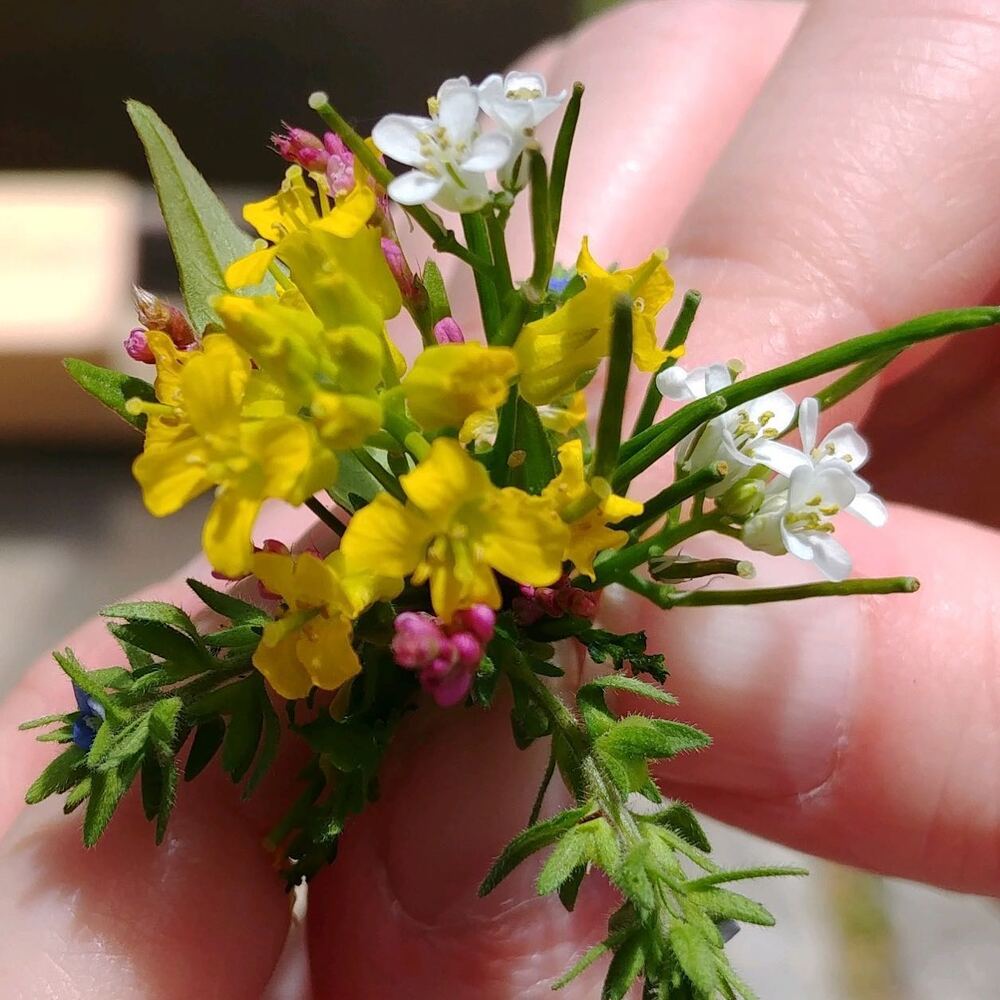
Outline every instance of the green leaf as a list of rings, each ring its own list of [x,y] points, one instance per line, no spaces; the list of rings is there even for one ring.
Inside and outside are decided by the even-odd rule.
[[[258,646],[261,636],[261,625],[240,625],[202,636],[208,647],[247,649]]]
[[[686,887],[689,892],[727,882],[769,877],[795,876],[800,877],[808,875],[808,871],[800,867],[793,867],[764,866],[753,868],[718,871],[688,882]]]
[[[132,621],[124,623],[111,623],[108,627],[113,637],[170,662],[182,676],[199,672],[214,667],[214,661],[201,645],[182,632],[168,625],[153,621]]]
[[[161,777],[159,806],[157,810],[155,840],[157,845],[161,844],[164,838],[168,822],[175,804],[178,780],[178,771],[173,758],[160,760]]]
[[[480,896],[484,896],[491,892],[519,865],[534,853],[552,844],[580,822],[588,812],[587,806],[566,810],[523,831],[510,841],[488,872],[478,890]]]
[[[87,773],[68,793],[64,801],[63,808],[64,815],[68,815],[81,805],[90,795],[92,781],[91,776]]]
[[[268,619],[265,613],[257,606],[222,592],[190,577],[186,582],[192,590],[209,609],[228,619],[235,625],[255,625],[265,623]]]
[[[711,851],[711,845],[700,823],[692,810],[685,803],[675,802],[665,809],[649,817],[650,821],[662,826],[667,827],[690,844],[702,851],[707,852]]]
[[[102,367],[80,359],[68,358],[63,363],[65,368],[78,385],[137,430],[141,431],[145,428],[146,418],[145,414],[132,414],[127,411],[126,404],[129,399],[136,397],[146,402],[156,402],[153,386],[141,379]]]
[[[614,673],[600,676],[589,682],[580,689],[582,691],[593,688],[620,691],[668,705],[677,705],[677,699],[662,688],[651,684],[638,678],[625,674]]]
[[[141,797],[144,814],[147,820],[153,820],[158,814],[160,808],[163,780],[163,775],[157,755],[150,749],[143,758],[141,770]]]
[[[222,767],[235,783],[241,781],[253,762],[262,735],[263,721],[260,706],[250,691],[246,688],[247,694],[241,701],[239,707],[230,718],[222,745]]]
[[[696,927],[684,922],[676,922],[671,925],[669,932],[669,943],[683,971],[694,986],[708,997],[714,997],[719,987],[717,950]]]
[[[567,912],[573,912],[582,882],[587,872],[585,864],[577,867],[563,883],[558,890],[559,900]]]
[[[25,802],[30,805],[39,803],[51,795],[63,792],[73,786],[85,773],[86,751],[74,745],[69,747],[50,762],[30,786],[25,794]]]
[[[515,426],[514,445],[514,452],[523,453],[524,459],[522,463],[512,470],[510,482],[532,494],[540,494],[556,475],[555,465],[551,445],[536,408],[525,400],[519,397],[517,401],[517,414]]]
[[[157,702],[150,711],[149,734],[160,756],[172,758],[174,750],[173,744],[183,703],[181,697],[171,697]]]
[[[243,792],[243,799],[250,797],[275,761],[279,747],[281,731],[280,721],[262,684],[258,696],[262,722],[262,736],[259,753],[253,772],[248,780]]]
[[[544,895],[556,891],[573,873],[575,869],[590,860],[592,845],[589,832],[578,826],[574,826],[559,841],[539,873],[536,884],[538,895]]]
[[[83,828],[84,846],[91,847],[95,845],[103,833],[122,799],[135,777],[141,764],[141,759],[136,759],[128,764],[108,772],[91,773],[91,793],[88,799]]]
[[[67,724],[69,712],[61,714],[45,716],[21,723],[18,727],[18,731],[27,731],[56,723]]]
[[[49,742],[58,743],[68,743],[74,741],[74,733],[72,724],[60,728],[40,735],[35,738],[37,742],[45,743]]]
[[[197,641],[199,635],[198,630],[188,615],[181,609],[170,603],[158,601],[144,601],[140,602],[129,602],[110,605],[102,609],[100,613],[102,617],[122,619],[129,622],[155,622],[170,626],[186,633]]]
[[[129,722],[124,728],[116,730],[106,722],[99,729],[88,754],[88,766],[91,770],[106,771],[116,768],[124,762],[142,755],[149,737],[149,725],[150,713],[148,712]]]
[[[380,751],[373,732],[361,722],[349,720],[341,722],[329,717],[321,717],[297,729],[313,749],[327,756],[337,770],[347,773],[358,770],[373,774],[380,758]]]
[[[629,759],[655,759],[671,757],[683,752],[701,749],[711,744],[710,736],[695,728],[678,722],[650,719],[644,716],[634,715],[622,718],[598,738],[598,743],[603,752]]]
[[[337,482],[327,491],[338,505],[347,511],[353,513],[371,501],[382,489],[378,482],[351,452],[340,452],[338,456],[338,467]]]
[[[97,702],[105,711],[107,719],[118,725],[126,719],[125,714],[107,693],[102,685],[80,663],[71,649],[67,648],[61,652],[53,652],[53,657],[59,666],[74,684]]]
[[[611,949],[610,939],[606,939],[590,949],[565,973],[551,985],[553,990],[558,990],[563,988],[576,978],[591,965]]]
[[[226,726],[223,718],[215,717],[208,719],[197,727],[188,755],[185,767],[184,775],[185,781],[191,781],[201,773],[218,751],[223,742]]]
[[[229,292],[224,280],[224,272],[233,261],[249,253],[253,248],[253,239],[236,226],[220,201],[181,149],[174,135],[150,107],[130,99],[126,108],[144,148],[177,265],[181,289],[190,319],[197,331],[219,321],[210,303],[215,296]],[[274,280],[268,277],[261,286],[244,290],[244,294],[268,294],[274,291]]]
[[[663,654],[649,654],[645,652],[647,643],[646,634],[642,631],[620,635],[596,628],[591,628],[579,633],[577,637],[585,645],[592,660],[596,663],[603,663],[610,659],[614,665],[614,669],[620,671],[629,663],[634,673],[647,673],[655,680],[663,684],[667,676]]]
[[[622,1000],[643,970],[645,960],[641,932],[637,931],[624,939],[612,958],[602,989],[601,1000]]]
[[[715,921],[727,919],[764,926],[772,926],[776,923],[773,915],[761,904],[740,894],[718,888],[710,888],[688,893],[689,899],[700,907],[704,913]]]
[[[642,914],[651,914],[656,906],[655,890],[649,874],[649,849],[646,843],[640,842],[634,845],[623,859],[617,870],[611,873],[614,881],[622,891],[626,898],[632,902]]]
[[[435,324],[444,318],[452,315],[451,308],[446,289],[440,270],[433,260],[428,260],[424,267],[422,279],[428,298],[432,324]]]

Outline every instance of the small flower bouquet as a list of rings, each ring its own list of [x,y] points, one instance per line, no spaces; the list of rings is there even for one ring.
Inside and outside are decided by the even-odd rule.
[[[151,366],[152,382],[70,359],[69,374],[145,437],[133,470],[151,515],[164,517],[213,489],[201,545],[219,584],[190,581],[200,613],[153,600],[104,609],[121,663],[82,665],[68,648],[54,657],[71,682],[63,712],[25,724],[63,748],[29,788],[28,802],[64,794],[66,812],[81,808],[84,843],[94,845],[134,783],[160,841],[182,782],[196,779],[218,755],[224,772],[250,796],[286,742],[300,743],[308,760],[266,842],[290,887],[334,861],[341,833],[378,793],[379,768],[403,719],[428,700],[449,711],[508,711],[516,745],[547,741],[549,763],[523,832],[497,851],[479,891],[490,894],[517,866],[541,853],[536,886],[572,909],[582,882],[600,871],[620,897],[605,934],[554,986],[560,988],[593,962],[606,962],[604,998],[622,998],[639,981],[647,998],[751,997],[723,947],[740,922],[772,924],[768,910],[728,887],[738,880],[799,872],[795,869],[728,870],[715,861],[696,817],[684,803],[665,799],[651,777],[650,764],[709,747],[709,735],[668,717],[665,657],[644,636],[600,627],[602,594],[625,587],[662,609],[914,591],[913,578],[855,579],[836,526],[845,515],[882,525],[887,509],[860,474],[869,449],[851,424],[820,432],[821,413],[872,378],[910,344],[1000,321],[1000,309],[978,308],[939,313],[841,343],[770,371],[746,374],[737,361],[681,367],[700,295],[687,292],[665,337],[657,325],[675,290],[662,250],[626,267],[599,263],[584,236],[572,267],[556,265],[554,250],[583,87],[551,95],[535,73],[509,73],[474,86],[464,77],[444,82],[423,116],[388,114],[364,139],[319,92],[308,101],[327,128],[320,134],[292,127],[272,140],[289,165],[278,193],[243,209],[257,242],[235,226],[155,113],[134,101],[128,109],[145,147],[178,264],[185,310],[138,291],[139,326],[126,340],[127,355]],[[438,251],[470,269],[482,326],[463,330],[453,316],[438,256],[419,261],[399,240],[403,225],[420,227]],[[258,512],[269,498],[307,507],[321,524],[319,548],[296,549],[291,538],[251,543]],[[793,587],[753,587],[754,550],[808,560],[822,579]],[[504,233],[517,198],[529,202],[534,259],[530,275],[512,274]],[[743,541],[747,559],[698,558],[698,537],[709,531]],[[405,309],[420,347],[409,362],[385,325]],[[552,150],[541,149],[534,129],[562,109],[562,123]],[[565,785],[565,809],[543,815],[544,793],[555,776]],[[583,652],[598,669],[564,678],[565,651]],[[817,378],[818,391],[796,405],[786,388]],[[459,214],[461,235],[449,230],[435,208]],[[409,168],[394,176],[384,157]]]

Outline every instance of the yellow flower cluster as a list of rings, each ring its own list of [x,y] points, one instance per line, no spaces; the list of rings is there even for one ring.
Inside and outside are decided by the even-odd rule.
[[[292,167],[276,196],[246,206],[245,217],[263,237],[252,253],[230,265],[225,278],[235,293],[272,275],[278,286],[274,296],[225,295],[212,303],[222,325],[188,350],[179,350],[165,333],[149,332],[148,341],[156,362],[155,404],[131,400],[132,412],[147,414],[146,445],[133,468],[150,512],[167,516],[210,487],[217,490],[203,533],[203,549],[216,570],[233,577],[252,572],[281,599],[284,614],[266,627],[254,663],[283,697],[300,698],[314,686],[335,690],[361,669],[352,641],[353,621],[374,602],[395,598],[405,584],[428,585],[433,608],[444,622],[475,604],[501,607],[500,576],[522,585],[549,587],[571,566],[594,579],[594,557],[624,544],[627,534],[610,526],[642,510],[638,503],[613,495],[606,481],[589,476],[581,429],[587,409],[580,387],[609,352],[611,305],[623,291],[634,298],[634,362],[652,372],[669,356],[655,342],[655,316],[672,295],[673,284],[659,254],[633,270],[606,271],[594,261],[584,240],[576,267],[586,286],[569,300],[524,327],[512,348],[458,342],[426,347],[409,370],[385,326],[401,309],[401,293],[381,247],[387,230],[370,179],[359,170],[353,189],[332,197],[321,176]],[[421,459],[399,479],[399,497],[383,491],[351,518],[339,550],[327,558],[254,551],[250,537],[260,506],[270,497],[298,505],[337,482],[339,452],[384,444],[391,439]],[[495,484],[476,454],[489,451],[497,435],[498,413],[514,387],[534,407],[558,451],[561,472],[538,495]]]

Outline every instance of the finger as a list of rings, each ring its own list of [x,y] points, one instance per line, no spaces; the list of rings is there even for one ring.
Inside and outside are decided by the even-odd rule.
[[[723,819],[816,854],[868,868],[967,891],[1000,893],[1000,680],[995,622],[1000,611],[1000,533],[914,509],[895,507],[886,529],[838,525],[838,536],[855,552],[860,577],[912,573],[922,581],[917,595],[831,598],[776,605],[679,609],[664,614],[627,599],[604,609],[613,627],[646,627],[652,645],[667,652],[671,689],[679,696],[681,716],[702,726],[715,740],[709,751],[667,764],[661,771],[671,790]],[[788,558],[755,555],[761,585],[799,581],[812,575]]]
[[[0,975],[4,996],[14,998],[140,997],[167,1000],[207,996],[237,1000],[261,995],[280,954],[289,923],[289,903],[254,834],[236,808],[221,808],[218,795],[205,784],[184,794],[163,844],[157,848],[135,798],[125,802],[99,846],[89,851],[81,846],[77,818],[63,816],[57,806],[48,804],[25,811],[0,844],[0,927]]]

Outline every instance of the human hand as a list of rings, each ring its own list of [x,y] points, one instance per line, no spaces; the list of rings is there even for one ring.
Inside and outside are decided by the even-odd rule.
[[[801,12],[789,3],[686,1],[624,8],[526,60],[559,87],[583,77],[589,89],[567,194],[560,259],[573,260],[575,235],[586,232],[603,259],[632,260],[667,242],[677,283],[705,294],[689,347],[693,363],[740,356],[753,371],[923,311],[987,300],[997,281],[1000,205],[995,176],[1000,147],[992,128],[1000,90],[1000,9],[995,2],[817,1],[763,94],[748,108]],[[842,527],[861,574],[913,573],[924,583],[919,595],[657,613],[627,603],[605,609],[647,629],[653,646],[666,651],[681,715],[713,734],[715,747],[663,769],[667,790],[722,818],[815,853],[972,892],[999,892],[1000,695],[992,624],[1000,551],[995,532],[943,516],[897,507],[883,532]],[[47,749],[12,731],[19,721],[49,709],[66,683],[47,661],[36,668],[0,710],[0,826],[14,823],[0,849],[0,977],[13,996],[259,996],[288,928],[287,901],[258,843],[276,801],[292,793],[292,761],[246,806],[221,779],[184,787],[165,849],[157,850],[134,802],[112,825],[102,846],[84,856],[74,822],[43,806],[15,818],[25,787]],[[539,750],[514,751],[504,715],[455,712],[418,715],[387,766],[382,799],[347,832],[339,861],[311,886],[309,930],[316,994],[329,997],[434,996],[477,997],[542,996],[576,953],[600,937],[610,905],[598,888],[587,886],[573,915],[549,899],[531,899],[530,871],[517,872],[496,896],[478,901],[475,888],[491,860],[526,817],[543,764]],[[979,429],[997,416],[989,390],[998,372],[995,335],[984,332],[946,349],[915,389],[897,383],[894,414],[880,414],[879,400],[898,371],[841,406],[841,419],[865,419],[874,430],[876,486],[891,496],[928,479],[947,485],[936,506],[995,522],[989,479],[996,445]],[[93,623],[72,641],[92,665],[115,654]],[[768,584],[803,579],[788,562],[758,557],[759,576]],[[594,996],[595,978],[581,978],[565,995]],[[706,181],[705,173],[741,119],[737,135]],[[157,594],[177,601],[182,589],[175,581]]]

